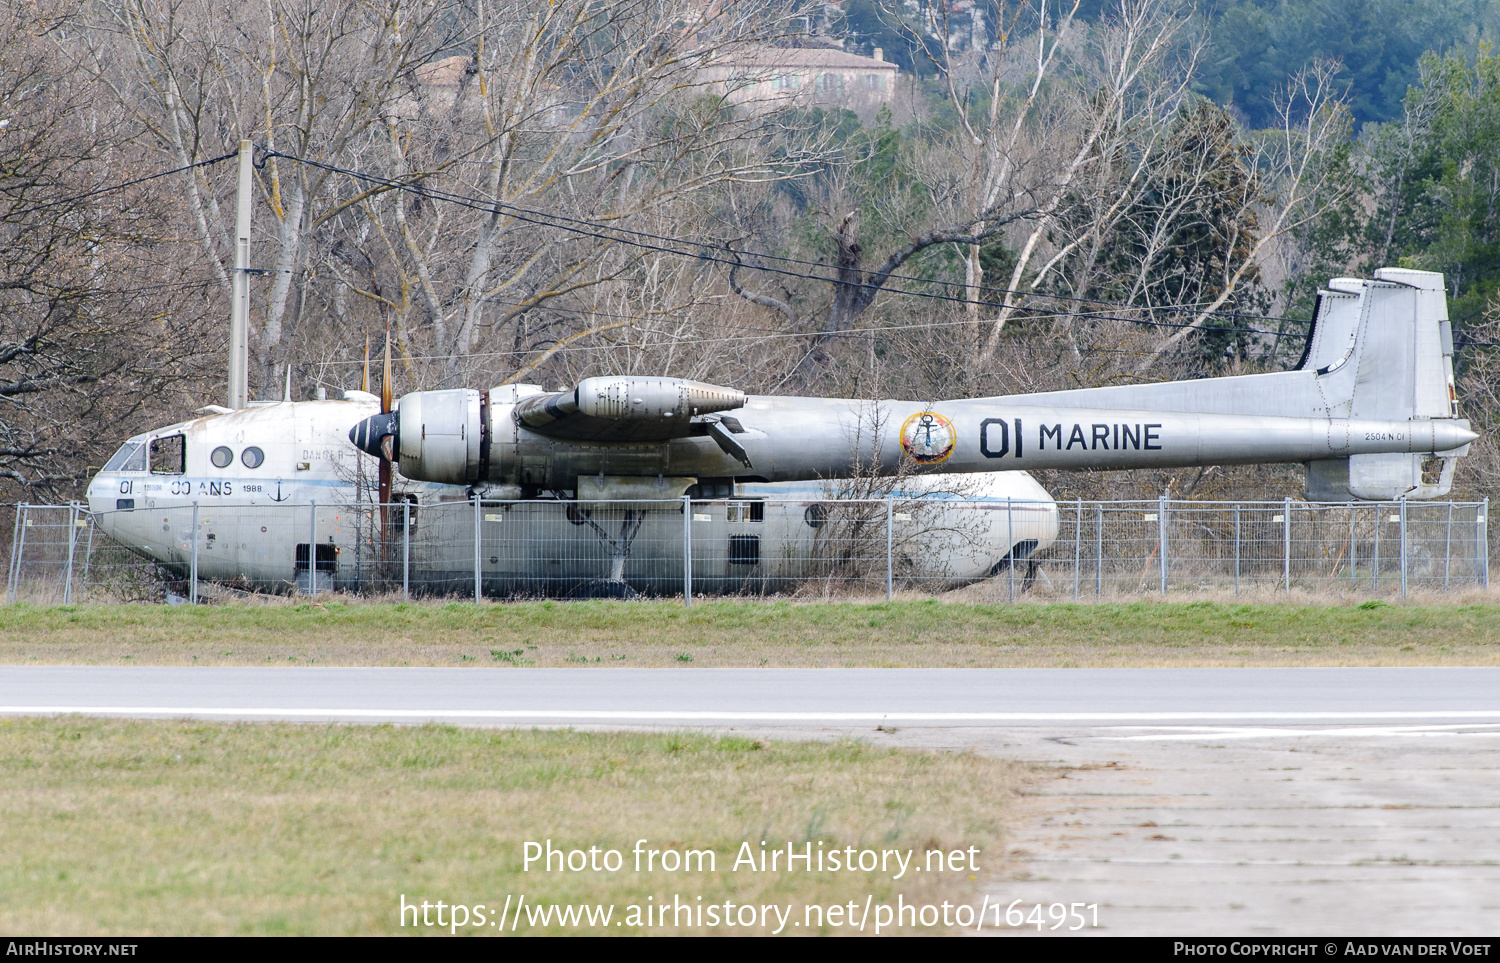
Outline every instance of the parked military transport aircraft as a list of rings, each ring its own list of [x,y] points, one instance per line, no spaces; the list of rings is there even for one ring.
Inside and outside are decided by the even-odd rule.
[[[557,593],[600,584],[670,592],[682,584],[682,527],[691,529],[693,572],[722,587],[782,587],[809,573],[826,535],[827,478],[894,476],[896,495],[929,511],[908,555],[917,572],[958,584],[988,577],[1050,543],[1057,530],[1056,506],[1026,468],[1125,468],[1303,462],[1309,500],[1432,498],[1448,493],[1455,461],[1476,436],[1458,416],[1442,275],[1385,268],[1372,280],[1334,279],[1321,294],[1308,347],[1297,369],[1278,373],[929,403],[751,396],[732,388],[672,378],[621,376],[588,378],[568,390],[548,392],[534,384],[408,393],[394,407],[366,392],[347,392],[343,401],[257,403],[149,432],[129,439],[88,487],[89,504],[105,531],[148,558],[182,569],[197,542],[200,575],[284,587],[309,570],[339,586],[357,584],[361,572],[340,559],[369,557],[373,523],[353,524],[369,459],[379,464],[381,498],[420,506],[503,498],[505,511],[449,512],[412,563],[438,585],[463,585],[480,564],[485,592],[511,595],[523,587]],[[490,529],[527,511],[534,537],[518,541]],[[313,505],[302,521],[266,506]],[[683,494],[712,504],[684,519]],[[200,505],[198,529],[183,525],[183,508]]]

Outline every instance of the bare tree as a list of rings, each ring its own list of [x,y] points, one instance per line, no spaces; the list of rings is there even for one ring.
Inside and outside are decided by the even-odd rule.
[[[164,225],[150,205],[141,203],[143,188],[117,188],[143,172],[111,146],[118,132],[113,118],[95,111],[97,90],[89,74],[60,52],[53,39],[68,26],[68,10],[35,11],[20,5],[0,6],[0,483],[29,497],[71,495],[112,438],[99,438],[98,425],[185,400],[196,405],[193,381],[204,286],[152,255]]]
[[[450,39],[442,24],[455,5],[411,0],[332,0],[268,0],[263,4],[226,7],[201,0],[105,0],[72,42],[86,49],[96,77],[115,92],[117,103],[138,129],[136,140],[146,158],[155,155],[182,165],[225,151],[241,138],[253,139],[270,151],[337,163],[382,133],[381,124],[403,94],[405,80]],[[256,260],[270,264],[260,310],[253,315],[252,344],[262,392],[276,384],[285,360],[285,333],[299,322],[306,303],[315,236],[339,176],[324,168],[285,164],[273,156],[262,169],[258,185],[272,217],[271,254]],[[197,169],[184,177],[189,226],[203,259],[227,290],[232,255],[232,209],[207,173]]]
[[[1339,65],[1318,62],[1294,77],[1278,104],[1281,126],[1252,138],[1249,167],[1270,186],[1264,194],[1246,190],[1241,207],[1255,207],[1258,236],[1243,245],[1243,253],[1224,258],[1215,279],[1216,294],[1183,326],[1157,344],[1136,369],[1143,373],[1183,340],[1198,331],[1229,301],[1256,270],[1263,254],[1277,240],[1311,221],[1325,210],[1351,201],[1352,185],[1337,181],[1337,169],[1324,163],[1325,155],[1349,140],[1351,118],[1335,82]],[[1240,247],[1238,238],[1230,240],[1231,252]],[[1227,218],[1231,225],[1243,219]]]
[[[290,351],[318,356],[324,366],[389,323],[396,336],[408,383],[454,384],[474,376],[518,377],[599,333],[615,331],[689,299],[661,284],[661,258],[712,204],[701,199],[727,184],[796,176],[801,155],[818,147],[766,111],[735,107],[734,82],[713,68],[782,31],[775,5],[593,0],[512,3],[405,0],[268,1],[264,8],[221,10],[201,0],[106,0],[84,37],[97,74],[141,127],[143,150],[162,145],[181,164],[248,136],[266,149],[259,190],[272,213],[271,252],[252,336],[262,392],[277,389]],[[199,173],[186,186],[188,222],[201,254],[226,285],[230,250],[224,186]],[[628,293],[655,289],[657,303],[634,303]]]
[[[1120,216],[1141,189],[1141,178],[1153,160],[1161,129],[1159,118],[1183,95],[1198,51],[1193,46],[1173,69],[1167,63],[1185,23],[1168,4],[1154,0],[1122,0],[1116,14],[1092,29],[1089,43],[1075,57],[1080,80],[1063,88],[1072,94],[1054,107],[1051,124],[1037,136],[1058,152],[1054,167],[1039,191],[1038,217],[1020,243],[999,312],[992,321],[977,358],[982,364],[992,359],[1006,325],[1015,312],[1023,289],[1035,290],[1080,241],[1103,235],[1099,222],[1107,224]],[[1092,171],[1099,172],[1092,185],[1097,188],[1109,184],[1108,202],[1096,206],[1098,217],[1094,226],[1060,245],[1039,265],[1033,265],[1067,200],[1080,198],[1076,186]]]
[[[1002,18],[993,42],[976,44],[946,22],[906,24],[906,29],[933,46],[954,118],[952,125],[917,140],[906,159],[911,181],[922,189],[921,225],[913,230],[911,210],[895,231],[904,236],[873,270],[867,269],[858,216],[831,208],[832,288],[826,319],[812,340],[815,359],[827,361],[820,345],[850,327],[869,308],[903,266],[933,249],[948,247],[960,251],[967,316],[976,335],[987,288],[982,258],[987,246],[1014,241],[1016,251],[1001,308],[972,358],[982,365],[992,361],[1003,329],[1022,301],[1014,292],[1039,286],[1078,243],[1048,244],[1068,204],[1078,199],[1084,180],[1107,185],[1117,203],[1102,205],[1101,218],[1117,217],[1136,191],[1153,149],[1140,132],[1161,132],[1159,119],[1185,91],[1197,49],[1191,45],[1175,65],[1183,23],[1166,0],[1122,0],[1116,15],[1095,26],[1074,23],[1075,6],[1064,6],[1054,21],[1043,16],[1022,17],[1019,6]],[[787,303],[768,304],[760,292],[747,292],[788,317]]]
[[[760,5],[639,4],[628,0],[578,0],[552,5],[477,5],[468,29],[470,53],[453,58],[451,89],[387,120],[387,162],[392,177],[469,201],[445,209],[441,202],[410,211],[409,198],[368,197],[360,201],[368,216],[381,224],[382,256],[393,272],[416,283],[432,354],[448,359],[441,379],[452,383],[472,369],[475,347],[509,348],[513,356],[574,346],[582,335],[633,326],[633,319],[686,310],[695,300],[664,282],[664,274],[683,275],[682,264],[665,265],[663,255],[692,255],[695,248],[676,239],[695,234],[705,204],[726,185],[796,176],[796,164],[765,149],[775,139],[795,155],[815,155],[819,145],[787,127],[775,112],[732,107],[729,88],[710,69],[780,30],[772,10]],[[512,377],[541,363],[535,357],[511,366]],[[504,375],[505,365],[481,365]]]

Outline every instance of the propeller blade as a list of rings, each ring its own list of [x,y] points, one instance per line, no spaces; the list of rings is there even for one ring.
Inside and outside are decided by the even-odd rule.
[[[380,541],[382,562],[389,558],[390,552],[389,521],[392,478],[392,466],[390,461],[383,458],[379,460],[379,492],[378,496],[380,531]]]
[[[388,325],[385,344],[383,364],[383,379],[381,397],[381,413],[389,413],[392,409],[392,377],[389,329]]]
[[[382,546],[389,546],[389,504],[391,500],[392,476],[393,435],[387,434],[381,441],[380,447],[381,455],[379,462],[379,490]],[[390,342],[390,328],[388,319],[383,356],[381,403],[381,414],[389,416],[392,409],[392,376]]]

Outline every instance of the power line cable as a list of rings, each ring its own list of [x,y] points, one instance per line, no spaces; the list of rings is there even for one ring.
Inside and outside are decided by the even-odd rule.
[[[204,278],[199,280],[164,283],[126,288],[98,289],[63,292],[51,297],[37,297],[21,300],[0,300],[0,306],[8,308],[51,303],[56,302],[69,303],[107,296],[128,296],[205,287],[220,284],[217,278]]]
[[[740,268],[829,283],[842,283],[907,296],[1019,310],[1036,319],[1067,317],[1083,320],[1107,320],[1155,327],[1192,328],[1193,324],[1126,318],[1094,312],[1039,311],[1033,308],[858,282],[843,282],[820,275],[789,271],[729,260],[706,252],[718,250],[705,242],[650,233],[435,189],[348,169],[272,150],[264,152],[263,158],[278,157],[386,187],[487,212],[508,213],[519,220],[583,235]],[[238,155],[236,151],[1,215],[1,222],[76,201],[84,200],[197,168],[215,165]],[[1123,302],[1021,291],[979,284],[979,291],[1043,300],[1131,307]],[[185,289],[215,283],[214,278],[200,281],[64,294],[64,299]],[[944,327],[971,322],[963,321],[844,329],[830,334],[846,335]],[[1198,330],[1308,339],[1311,335],[1252,328],[1202,327]],[[1309,324],[1307,319],[1217,311],[1210,311],[1207,316]],[[827,267],[819,262],[759,252],[739,251],[734,254],[811,267]],[[956,282],[891,272],[877,277],[946,286]],[[819,336],[822,332],[783,332],[766,330],[762,340]],[[700,248],[697,252],[632,241],[630,237]],[[1161,305],[1145,310],[1198,313],[1193,306]],[[1461,339],[1458,347],[1500,347],[1500,343]],[[720,343],[753,341],[757,338],[696,339],[688,343]],[[530,354],[540,348],[503,352],[486,352],[471,357]],[[482,300],[520,307],[524,304],[486,297]],[[56,298],[38,298],[13,304],[42,303]],[[597,231],[609,231],[626,237],[608,236]],[[589,350],[584,345],[561,350]],[[590,230],[569,225],[586,225]]]
[[[559,214],[539,211],[508,203],[487,201],[483,199],[371,175],[365,175],[276,152],[276,156],[312,164],[328,170],[383,181],[395,188],[434,198],[469,204],[486,205],[497,212],[512,211],[535,218],[546,218],[553,222],[566,222],[661,242],[691,245],[713,251],[719,248],[704,242],[657,234]],[[1121,302],[1104,299],[1021,291],[998,286],[981,284],[974,287],[979,291],[1058,301],[1132,307]],[[1209,316],[1298,323],[1307,323],[1307,319],[1302,319],[1221,311],[1207,311]],[[824,262],[751,251],[733,252],[785,263],[827,268]],[[892,272],[884,273],[867,272],[878,277],[943,285],[956,285],[960,283]],[[1179,313],[1198,313],[1201,305],[1159,305],[1146,309]],[[829,281],[835,279],[805,274],[797,274],[793,276]],[[749,270],[762,270],[756,266],[735,262]],[[995,302],[976,302],[993,305]]]
[[[5,221],[42,210],[120,190],[138,184],[201,167],[213,165],[237,156],[236,151],[213,158],[200,161],[176,168],[155,173],[84,193],[70,196],[17,211],[7,212],[0,220]]]
[[[516,220],[607,241],[750,270],[913,297],[1031,312],[1035,310],[1021,306],[859,281],[851,282],[818,275],[732,260],[716,255],[717,248],[698,241],[651,234],[532,210],[339,167],[334,165],[269,150],[265,156],[283,158],[380,186],[489,213],[504,214]],[[1101,304],[1130,309],[1134,306],[1112,301],[1022,292],[980,285],[980,290],[1019,295],[1023,298]],[[1308,320],[1224,312],[1198,312],[1196,308],[1177,306],[1158,306],[1144,310],[1203,313],[1214,316],[1307,324]],[[881,278],[901,279],[942,286],[956,286],[958,282],[907,275],[865,273]],[[825,267],[814,262],[754,252],[732,252],[771,260]],[[1214,327],[1217,332],[1239,331],[1283,337],[1307,337],[1286,332]],[[1196,325],[1120,318],[1114,320],[1150,326],[1182,328]],[[701,250],[683,250],[665,245],[690,245]],[[651,240],[630,240],[631,236]]]
[[[1188,323],[1156,322],[1091,312],[1051,311],[1040,309],[1027,309],[1029,317],[1036,320],[1063,318],[1086,320],[1115,321],[1147,326],[1177,328],[1193,327]],[[933,322],[916,322],[903,324],[849,328],[831,333],[830,337],[909,330],[964,326],[973,323],[967,320]],[[1281,333],[1262,329],[1213,327],[1199,330],[1216,333],[1247,333],[1306,340],[1310,335],[1294,333]],[[815,331],[793,332],[753,327],[749,330],[765,331],[770,337],[785,338],[806,338],[819,336],[823,332]],[[644,315],[625,315],[589,310],[575,313],[625,319],[638,319]],[[496,298],[481,298],[487,303],[495,303],[522,308],[525,303]]]
[[[817,332],[789,332],[745,326],[741,329],[760,333],[749,335],[734,335],[707,337],[686,337],[637,326],[637,331],[674,338],[674,344],[685,346],[723,344],[755,345],[775,341],[801,339],[813,336]],[[941,321],[855,328],[839,332],[839,336],[877,335],[910,330],[924,330],[965,325],[968,321]],[[627,314],[593,310],[585,313],[592,317],[618,319],[642,322],[656,320],[687,322],[695,320],[681,315],[662,312]],[[654,345],[631,342],[617,342],[609,344],[571,345],[555,350],[568,353],[603,350],[646,350]],[[551,349],[551,344],[538,344],[528,348],[466,353],[465,358],[521,357]],[[1110,349],[1095,347],[1079,347],[1080,353],[1145,354],[1144,349]],[[450,360],[450,355],[406,355],[409,361]],[[1057,312],[1055,317],[1079,317],[1073,313]],[[502,299],[490,298],[485,301],[519,305]],[[319,362],[329,364],[360,364],[356,361]]]
[[[799,278],[879,290],[894,294],[1025,311],[1032,318],[1069,317],[1085,320],[1110,320],[1154,327],[1191,328],[1193,323],[1174,323],[1113,316],[1095,312],[1040,311],[1022,306],[856,282],[843,282],[820,275],[789,271],[729,260],[705,252],[718,250],[707,243],[645,232],[435,189],[344,168],[273,150],[264,152],[263,158],[279,157],[396,190],[494,213],[508,213],[520,220],[588,236],[735,267]],[[1,215],[1,222],[71,202],[91,198],[178,173],[223,162],[239,155],[236,151]],[[1128,304],[1108,300],[1028,292],[980,284],[978,290],[1033,299],[1133,308]],[[186,288],[214,282],[211,278],[200,282],[87,292],[72,296],[99,296]],[[947,326],[964,322],[939,322],[924,324],[845,329],[831,333],[838,335]],[[1198,329],[1220,333],[1243,333],[1307,339],[1310,334],[1227,327],[1202,328]],[[1214,311],[1207,316],[1307,324],[1308,319]],[[732,253],[786,263],[826,268],[819,262],[758,252],[740,251]],[[696,253],[599,234],[599,230],[671,244],[689,245],[703,249]],[[960,283],[891,272],[877,277],[946,286]],[[1144,310],[1198,313],[1193,306],[1159,305]],[[1461,340],[1459,347],[1500,347],[1500,342]],[[823,332],[772,332],[771,337],[813,337]],[[523,304],[487,298],[482,299],[519,307]],[[597,230],[587,230],[567,225],[586,225]],[[38,298],[22,304],[54,300]]]

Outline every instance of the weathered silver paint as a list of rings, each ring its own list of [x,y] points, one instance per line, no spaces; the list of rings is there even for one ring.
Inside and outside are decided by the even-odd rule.
[[[396,424],[407,475],[452,484],[480,477],[496,484],[572,490],[581,476],[693,476],[777,482],[914,470],[965,472],[1036,468],[1114,469],[1294,462],[1308,463],[1309,495],[1315,498],[1431,498],[1448,492],[1454,460],[1476,436],[1458,415],[1452,376],[1452,347],[1440,274],[1383,268],[1372,281],[1334,280],[1323,294],[1308,350],[1297,371],[943,402],[885,401],[748,396],[741,406],[682,419],[686,406],[638,405],[613,423],[582,411],[577,399],[616,379],[591,379],[577,389],[547,394],[530,385],[491,390],[487,405],[469,404],[466,424],[442,423],[420,393],[402,398]],[[424,439],[464,433],[489,439],[485,453],[461,465],[426,455]],[[668,379],[640,379],[668,399],[697,393],[734,402],[734,389]],[[903,433],[917,417],[925,422],[925,445],[919,452]],[[941,448],[931,448],[934,429],[943,434]]]
[[[1476,436],[1457,414],[1442,276],[1387,268],[1370,280],[1335,279],[1322,294],[1308,353],[1294,372],[938,402],[745,396],[733,388],[674,379],[625,376],[589,379],[574,389],[550,394],[533,385],[411,393],[401,399],[394,424],[366,392],[347,392],[345,401],[286,403],[215,414],[138,436],[133,443],[182,433],[188,451],[186,472],[169,477],[118,465],[92,480],[88,501],[107,531],[149,558],[183,567],[196,539],[204,575],[272,585],[291,581],[295,547],[314,526],[265,505],[319,506],[316,530],[339,550],[368,544],[371,526],[348,508],[366,495],[383,441],[400,457],[398,489],[428,504],[467,501],[477,488],[491,497],[584,492],[613,498],[658,490],[673,498],[687,485],[714,483],[739,496],[801,492],[814,480],[914,473],[938,490],[962,474],[978,479],[982,500],[1026,503],[1033,518],[1023,532],[1012,509],[1002,524],[985,515],[966,546],[928,544],[929,562],[953,556],[958,580],[982,578],[1012,547],[1029,540],[1043,549],[1056,533],[1056,507],[1024,468],[1158,468],[1267,462],[1305,462],[1312,498],[1427,498],[1447,493],[1454,460]],[[764,528],[769,544],[793,556],[810,551],[793,507]],[[455,523],[443,533],[451,557],[468,558],[482,525]],[[498,558],[482,583],[503,592],[507,577],[547,558]],[[564,545],[586,529],[566,519],[568,501],[554,501],[553,540]],[[638,521],[643,529],[683,523],[665,503]],[[231,447],[235,460],[217,469],[208,455],[217,446]],[[196,533],[178,517],[196,501],[202,520]],[[249,468],[242,453],[251,444],[265,450],[264,464]],[[635,526],[618,508],[604,507],[599,519]],[[415,561],[436,573],[446,564],[434,558]]]
[[[371,502],[376,462],[347,443],[351,427],[379,411],[376,399],[361,392],[348,392],[345,401],[283,403],[213,414],[132,437],[126,448],[178,435],[185,439],[185,473],[153,474],[143,458],[114,460],[88,486],[88,503],[102,529],[136,552],[184,573],[188,569],[196,540],[200,577],[283,590],[297,584],[296,550],[311,539],[315,511],[318,543],[334,553],[333,570],[317,576],[321,588],[356,588],[376,574],[378,526]],[[495,539],[500,527],[487,516],[505,517],[513,530],[524,516],[527,538],[506,541],[514,549],[504,556],[481,554],[481,581],[488,595],[564,591],[591,579],[607,578],[615,568],[638,591],[671,593],[681,586],[682,486],[663,487],[653,478],[636,477],[593,493],[617,500],[593,505],[547,499],[485,505],[480,538]],[[922,519],[896,521],[896,536],[906,547],[909,574],[959,584],[986,577],[1018,542],[1043,551],[1057,535],[1057,511],[1052,498],[1024,472],[995,472],[961,478],[935,476],[898,488],[897,498],[919,498],[927,491],[963,491],[966,503],[938,500],[927,509],[930,532],[913,532]],[[819,532],[805,523],[806,509],[829,498],[823,484],[739,485],[733,496],[695,503],[693,564],[700,591],[788,590],[814,570]],[[414,481],[397,474],[395,492],[417,499],[425,537],[413,543],[412,577],[428,591],[472,591],[475,517],[467,487]],[[730,538],[758,535],[763,556],[777,566],[736,566],[726,556]],[[633,532],[632,551],[600,562],[601,539],[592,525],[578,523],[580,510],[609,537],[627,525]],[[469,459],[471,434],[465,429],[443,438],[450,460]],[[741,504],[766,499],[763,520],[749,525]],[[220,469],[209,456],[218,447],[229,447],[234,459]],[[241,456],[251,447],[261,449],[264,461],[250,469]],[[449,408],[466,418],[470,402],[458,392]],[[486,485],[486,498],[516,498],[520,493]],[[662,499],[622,505],[620,499]]]
[[[954,452],[935,469],[948,473],[1054,468],[1073,469],[1169,468],[1202,465],[1317,461],[1365,454],[1450,452],[1478,437],[1460,421],[1385,421],[1027,406],[1013,402],[978,401],[858,403],[839,399],[809,399],[750,396],[735,415],[745,431],[734,436],[751,464],[747,467],[708,434],[656,443],[603,446],[551,438],[528,429],[509,416],[509,406],[491,404],[491,450],[483,477],[494,483],[571,490],[584,475],[732,477],[772,482],[844,477],[866,469],[891,476],[902,469],[903,455],[894,432],[879,428],[928,411],[947,417],[958,431]],[[402,451],[407,450],[406,438],[424,432],[434,437],[433,423],[410,421],[402,399]],[[454,484],[478,471],[477,460],[444,473],[421,477]],[[478,420],[464,429],[472,435],[482,430]]]

